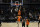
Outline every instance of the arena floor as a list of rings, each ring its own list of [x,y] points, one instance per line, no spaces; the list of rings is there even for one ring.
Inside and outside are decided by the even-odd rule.
[[[13,23],[14,22],[9,23],[3,22],[5,23],[0,23],[2,24],[1,27],[18,27],[18,26],[17,22]],[[38,22],[30,22],[29,27],[38,27]],[[19,27],[22,27],[22,23],[20,21]],[[40,27],[40,23],[39,26]],[[25,24],[25,26],[26,26],[26,25]]]

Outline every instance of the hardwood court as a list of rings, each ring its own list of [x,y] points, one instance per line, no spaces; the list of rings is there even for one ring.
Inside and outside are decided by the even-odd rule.
[[[0,23],[2,24],[1,27],[18,27],[18,25],[15,21],[15,23],[7,23],[3,22],[5,23]],[[30,22],[29,27],[38,27],[38,22]],[[22,24],[21,21],[19,27],[22,27]],[[39,26],[40,27],[40,23]],[[25,24],[25,26],[26,26],[26,25]]]

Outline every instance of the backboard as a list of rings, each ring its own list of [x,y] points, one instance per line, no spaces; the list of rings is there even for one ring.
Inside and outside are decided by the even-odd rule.
[[[23,0],[11,0],[11,6],[20,6],[21,5],[22,7],[23,3]]]

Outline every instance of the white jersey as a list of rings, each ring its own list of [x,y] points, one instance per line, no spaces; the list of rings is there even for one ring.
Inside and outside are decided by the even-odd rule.
[[[18,8],[14,10],[16,11],[17,12],[18,12]]]

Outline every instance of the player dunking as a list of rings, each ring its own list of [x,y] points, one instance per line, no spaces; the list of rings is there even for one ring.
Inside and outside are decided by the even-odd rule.
[[[19,23],[21,18],[23,18],[21,16],[21,12],[19,8],[17,19],[18,17],[17,22],[18,20],[18,27],[19,27]]]

